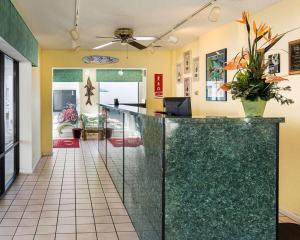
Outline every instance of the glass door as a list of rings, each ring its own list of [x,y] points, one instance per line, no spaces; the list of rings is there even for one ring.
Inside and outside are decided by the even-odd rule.
[[[5,186],[13,178],[14,174],[14,151],[13,147],[14,143],[14,86],[14,64],[13,60],[6,56],[4,58],[4,112],[5,146]]]
[[[0,170],[1,174],[0,175],[0,194],[2,194],[11,184],[15,178],[18,172],[18,94],[18,63],[11,58],[5,55],[0,52],[0,92],[1,90],[0,99],[0,122],[1,126],[0,133],[0,141],[1,145],[0,150],[1,159]]]

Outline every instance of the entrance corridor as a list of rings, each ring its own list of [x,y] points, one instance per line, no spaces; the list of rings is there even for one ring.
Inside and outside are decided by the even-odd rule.
[[[0,240],[16,239],[17,240],[53,240],[51,239],[64,240],[82,239],[89,240],[138,240],[137,235],[102,160],[97,151],[97,140],[81,142],[81,148],[73,149],[54,149],[54,155],[42,158],[34,174],[28,175],[20,175],[9,190],[0,201]]]

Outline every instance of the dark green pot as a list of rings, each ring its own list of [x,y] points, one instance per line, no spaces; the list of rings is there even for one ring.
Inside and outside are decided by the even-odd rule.
[[[244,98],[241,99],[243,106],[246,118],[247,117],[263,117],[263,116],[265,109],[267,101],[263,100],[262,99],[258,97],[255,101],[247,100]]]

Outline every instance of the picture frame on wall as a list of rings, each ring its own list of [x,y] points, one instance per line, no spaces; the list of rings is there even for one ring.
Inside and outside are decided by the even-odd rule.
[[[185,52],[184,53],[184,74],[189,74],[191,71],[191,61],[192,51],[190,50]]]
[[[182,63],[178,63],[176,66],[176,77],[177,83],[183,82],[182,81],[182,76],[183,78],[182,69]]]
[[[274,54],[272,54],[268,56],[268,70],[269,74],[273,74],[281,72],[280,71],[280,54],[278,53]]]
[[[300,39],[298,40],[297,40],[289,42],[289,74],[291,75],[300,74]]]
[[[191,79],[190,77],[186,77],[185,79],[184,77],[184,96],[187,97],[191,96]]]
[[[197,57],[193,59],[193,72],[192,70],[193,74],[193,81],[198,81],[199,79],[199,57]]]
[[[220,90],[221,85],[227,82],[227,72],[224,68],[227,61],[227,50],[226,48],[218,51],[213,52],[206,55],[206,100],[209,101],[227,101],[227,93],[224,91]]]

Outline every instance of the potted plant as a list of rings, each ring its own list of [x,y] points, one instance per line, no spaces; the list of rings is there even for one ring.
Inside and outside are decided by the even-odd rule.
[[[272,35],[271,28],[265,24],[261,24],[258,28],[255,21],[253,21],[252,27],[250,26],[249,13],[244,11],[242,14],[242,19],[237,21],[245,25],[248,36],[248,48],[241,51],[225,66],[225,70],[237,70],[232,81],[222,85],[221,89],[225,91],[229,91],[234,99],[240,98],[242,102],[246,117],[259,117],[263,115],[267,101],[274,99],[282,104],[292,104],[294,101],[285,97],[280,93],[283,91],[291,91],[291,86],[281,87],[277,83],[286,80],[286,78],[266,73],[268,63],[265,59],[265,55],[276,43],[280,41],[287,32],[282,34]]]
[[[80,138],[82,130],[81,128],[77,127],[78,119],[79,121],[78,113],[74,105],[69,103],[67,105],[58,116],[59,125],[57,129],[60,135],[62,134],[62,130],[68,126],[73,127],[72,131],[74,139],[75,138]]]

